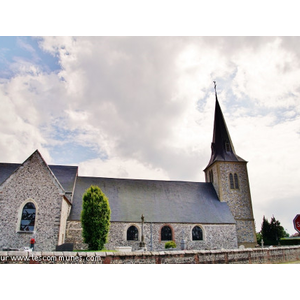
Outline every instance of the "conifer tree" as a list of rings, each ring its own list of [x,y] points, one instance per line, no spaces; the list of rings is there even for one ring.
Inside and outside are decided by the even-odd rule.
[[[279,221],[274,218],[276,217],[272,216],[270,223],[264,216],[260,232],[264,241],[265,245],[278,245],[280,238],[288,236],[284,229],[281,225]]]
[[[81,214],[82,234],[84,242],[88,244],[88,250],[102,250],[107,240],[110,224],[110,218],[111,212],[108,199],[98,186],[91,186],[85,193],[83,196],[83,206]]]

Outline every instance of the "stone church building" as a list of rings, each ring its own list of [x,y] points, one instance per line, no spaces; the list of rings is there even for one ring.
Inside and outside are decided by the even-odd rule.
[[[179,250],[183,241],[186,249],[216,249],[220,248],[231,249],[241,246],[253,247],[257,244],[247,168],[247,162],[236,154],[216,95],[213,136],[210,161],[204,170],[206,182],[196,182],[126,179],[78,176],[78,166],[48,165],[37,149],[23,164],[0,163],[0,249],[28,247],[32,236],[36,240],[35,251],[51,251],[63,243],[74,243],[74,249],[84,249],[88,246],[83,243],[80,219],[82,207],[82,197],[86,189],[93,185],[99,186],[109,199],[111,210],[111,224],[106,249],[113,249],[118,246],[131,246],[133,250],[139,249],[142,233],[141,214],[145,217],[143,229],[144,240],[148,250],[163,250],[165,242],[171,240],[175,241]]]

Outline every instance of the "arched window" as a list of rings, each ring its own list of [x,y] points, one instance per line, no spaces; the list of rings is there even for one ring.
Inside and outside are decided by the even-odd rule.
[[[192,240],[203,240],[203,234],[202,230],[199,226],[195,226],[192,231]]]
[[[166,241],[173,240],[172,234],[172,230],[171,229],[169,226],[163,226],[161,230],[161,240],[162,240]]]
[[[239,182],[237,173],[234,173],[234,176],[231,172],[229,175],[230,187],[230,189],[239,189]]]
[[[231,172],[229,175],[230,185],[230,189],[234,189],[234,185],[233,176]]]
[[[138,240],[138,229],[133,225],[131,226],[127,229],[127,240],[139,241]]]
[[[22,212],[21,220],[20,225],[20,231],[34,231],[35,219],[36,210],[35,205],[31,202],[27,202],[24,206]]]
[[[235,173],[234,176],[235,185],[235,189],[239,189],[238,175]]]

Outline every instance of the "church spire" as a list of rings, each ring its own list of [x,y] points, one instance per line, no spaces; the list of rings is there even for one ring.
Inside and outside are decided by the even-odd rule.
[[[216,83],[214,80],[215,98],[216,103],[215,106],[214,127],[213,134],[213,140],[211,146],[211,157],[209,163],[207,167],[216,161],[244,161],[243,159],[236,155],[235,151],[225,120],[218,100],[216,88]]]

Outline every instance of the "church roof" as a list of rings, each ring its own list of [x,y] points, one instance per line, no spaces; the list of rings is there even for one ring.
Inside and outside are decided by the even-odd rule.
[[[78,166],[69,166],[53,165],[49,165],[50,170],[52,171],[55,176],[66,192],[72,192],[76,178],[78,170]],[[17,169],[21,166],[21,164],[13,163],[0,163],[0,185]]]
[[[214,189],[211,183],[172,181],[144,180],[134,179],[119,179],[96,177],[77,177],[76,186],[73,198],[73,203],[70,215],[68,220],[80,220],[80,216],[82,208],[82,197],[84,193],[91,185],[95,185],[99,186],[109,199],[109,203],[111,208],[111,221],[132,222],[141,222],[141,214],[144,214],[146,222],[161,222],[165,223],[169,222],[188,223],[226,223],[231,224],[235,222],[227,204],[220,202]]]
[[[217,97],[217,93],[216,92],[215,114],[214,119],[213,140],[211,146],[211,157],[207,167],[208,167],[216,161],[245,161],[245,160],[238,156],[235,151],[224,117]]]
[[[73,190],[76,179],[78,172],[78,167],[76,166],[71,166],[53,165],[49,165],[49,167],[60,183],[66,192],[72,192]]]
[[[188,182],[178,181],[142,180],[138,179],[120,179],[96,177],[77,177],[78,167],[74,166],[48,165],[66,192],[72,192],[75,183],[75,188],[69,220],[80,220],[82,205],[82,197],[84,193],[91,185],[95,185],[99,186],[109,199],[111,210],[111,221],[132,222],[140,222],[141,215],[144,214],[146,222],[210,223],[229,224],[236,223],[227,204],[220,202],[214,189],[211,183]],[[0,163],[0,185],[16,170],[21,166],[21,164],[9,163]]]
[[[0,163],[0,185],[18,168],[22,165],[21,164],[13,163]]]

